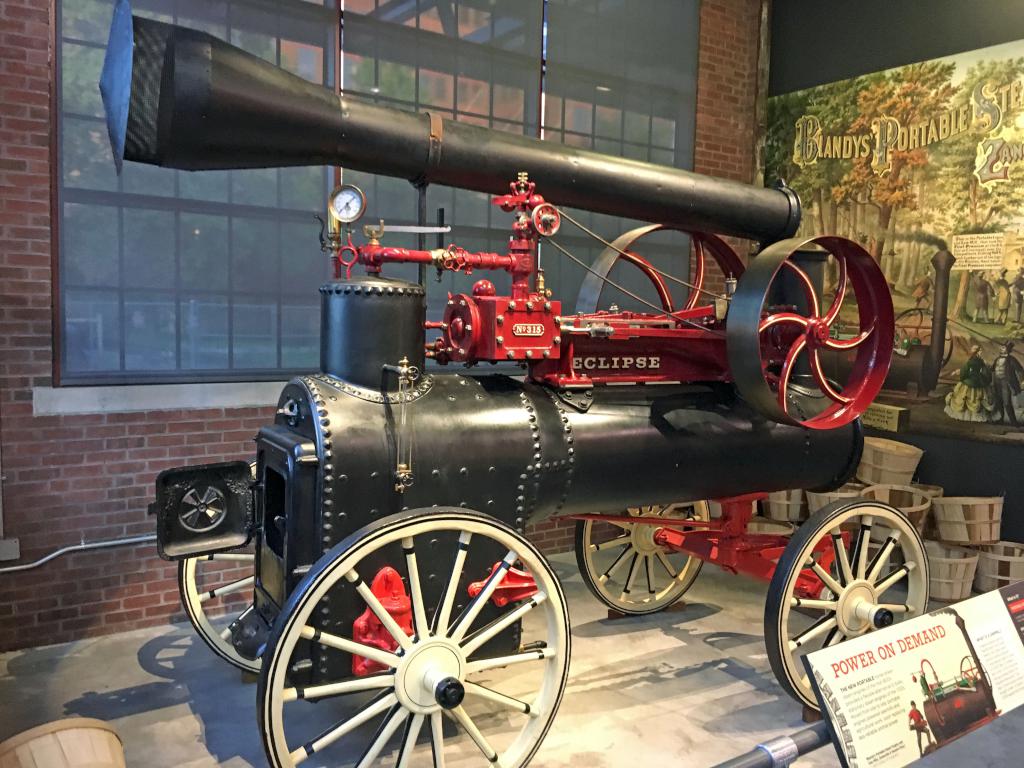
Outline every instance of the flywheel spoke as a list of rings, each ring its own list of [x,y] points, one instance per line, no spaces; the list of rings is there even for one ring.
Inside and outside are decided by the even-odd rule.
[[[839,316],[848,288],[848,277],[846,261],[844,258],[838,258],[839,274],[835,296],[823,319],[827,325],[831,326]]]
[[[809,314],[813,317],[819,317],[821,313],[817,293],[813,283],[808,275],[792,261],[787,259],[783,263],[783,267],[790,270],[791,274],[797,278],[803,292],[809,308]]]
[[[823,342],[823,346],[830,349],[837,350],[848,350],[857,348],[868,340],[875,333],[875,327],[873,324],[868,330],[850,339],[837,339],[829,338]]]
[[[777,312],[769,315],[761,320],[759,326],[759,332],[763,332],[768,329],[777,325],[788,323],[797,325],[806,330],[809,325],[808,319],[801,315],[790,312]]]
[[[810,365],[812,376],[822,392],[834,402],[845,405],[850,403],[852,399],[844,395],[832,385],[825,373],[817,349],[812,347],[809,351]]]
[[[782,365],[779,377],[777,396],[778,402],[780,407],[783,411],[788,413],[788,396],[789,382],[798,357],[807,346],[807,341],[805,336],[801,336],[793,342]]]

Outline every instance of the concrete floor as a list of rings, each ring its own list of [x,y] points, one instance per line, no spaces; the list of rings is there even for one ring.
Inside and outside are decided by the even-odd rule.
[[[554,558],[567,593],[573,626],[573,652],[570,683],[556,721],[532,765],[542,768],[610,768],[641,765],[709,766],[745,751],[762,741],[803,727],[798,706],[780,691],[769,669],[761,632],[765,586],[706,566],[687,598],[686,609],[649,617],[611,621],[583,585],[571,554]],[[202,766],[262,766],[266,764],[255,722],[255,686],[241,681],[240,673],[214,657],[185,624],[0,655],[0,740],[39,723],[67,716],[95,717],[113,723],[125,742],[128,765],[134,768],[198,768]],[[922,767],[1019,766],[1024,742],[1024,710],[1017,710],[923,760]],[[829,747],[800,759],[798,766],[838,766],[834,751]]]

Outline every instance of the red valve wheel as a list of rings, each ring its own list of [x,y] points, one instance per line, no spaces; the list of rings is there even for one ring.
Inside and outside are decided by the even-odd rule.
[[[834,429],[859,418],[880,391],[890,366],[894,337],[894,315],[891,296],[883,274],[874,259],[860,245],[840,237],[824,236],[805,240],[797,238],[774,243],[751,260],[732,299],[727,320],[727,353],[732,374],[742,397],[770,419],[815,429]],[[809,274],[791,258],[798,250],[825,250],[837,261],[838,279],[834,299],[824,308]],[[856,332],[845,338],[837,338],[842,308],[853,297],[857,308]],[[850,371],[844,384],[835,383],[825,372],[840,354],[852,357]],[[794,295],[779,296],[788,286]],[[797,385],[797,377],[807,382],[808,386]],[[812,409],[815,400],[823,401]]]
[[[557,233],[560,227],[561,217],[555,206],[549,203],[542,203],[534,208],[531,213],[531,222],[536,232],[543,237],[550,237]]]

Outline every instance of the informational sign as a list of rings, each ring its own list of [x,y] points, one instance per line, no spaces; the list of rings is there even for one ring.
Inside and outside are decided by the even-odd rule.
[[[879,402],[873,402],[861,417],[862,423],[866,426],[874,429],[891,432],[897,432],[904,431],[909,425],[910,411],[904,407],[884,404]]]
[[[829,647],[807,655],[804,660],[824,716],[828,719],[840,762],[846,768],[903,768],[1024,703],[1024,581]]]
[[[1005,234],[1001,232],[985,233],[956,235],[952,237],[952,253],[956,260],[953,266],[953,271],[972,270],[998,270],[1003,267],[1004,257]]]

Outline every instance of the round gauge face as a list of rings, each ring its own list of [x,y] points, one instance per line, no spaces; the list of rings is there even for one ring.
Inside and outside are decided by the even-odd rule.
[[[342,185],[332,192],[329,199],[329,212],[337,221],[347,224],[358,220],[364,213],[366,206],[365,196],[359,188],[353,185]]]

